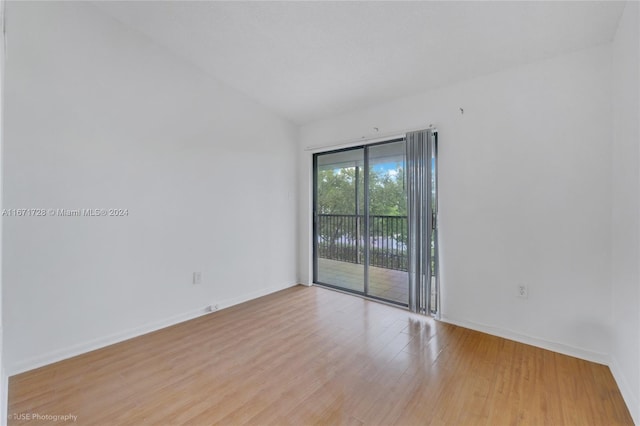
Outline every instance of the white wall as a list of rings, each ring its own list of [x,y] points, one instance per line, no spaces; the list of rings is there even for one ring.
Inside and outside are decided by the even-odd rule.
[[[296,281],[295,197],[296,185],[295,154],[296,128],[233,90],[217,82],[85,3],[9,3],[7,7],[8,57],[6,65],[5,208],[128,208],[129,217],[5,217],[4,264],[6,363],[9,372],[14,373],[203,313],[205,306],[220,302],[221,307],[293,285]],[[202,271],[203,284],[191,285],[193,271]]]
[[[8,387],[8,379],[4,365],[4,344],[3,323],[2,300],[3,287],[2,280],[2,231],[4,218],[0,214],[0,425],[5,425],[7,421]],[[5,0],[0,0],[0,212],[3,206],[2,202],[3,156],[2,157],[4,141],[3,137],[4,127],[3,119],[4,115],[4,60],[5,56],[4,29],[4,24]]]
[[[381,133],[393,134],[406,129],[423,128],[432,123],[439,129],[440,228],[441,244],[442,312],[444,320],[601,362],[608,361],[611,306],[610,264],[611,106],[611,46],[605,45],[475,79],[305,126],[301,130],[300,160],[303,167],[299,209],[300,221],[300,281],[310,283],[310,211],[309,183],[311,155],[305,148],[375,136],[371,128],[378,127]],[[516,295],[517,284],[529,285],[529,299],[518,299]]]
[[[636,423],[640,424],[640,253],[639,247],[640,235],[640,139],[639,124],[640,72],[639,19],[640,9],[637,2],[628,2],[620,22],[613,45],[613,142],[612,175],[612,306],[613,332],[611,350],[611,368]]]

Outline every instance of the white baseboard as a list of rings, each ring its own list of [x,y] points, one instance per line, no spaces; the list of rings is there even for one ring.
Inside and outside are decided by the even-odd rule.
[[[634,392],[625,375],[621,372],[620,367],[615,356],[612,356],[609,367],[627,406],[635,424],[640,426],[640,396]]]
[[[462,320],[458,320],[442,314],[441,321],[478,331],[507,339],[541,348],[593,362],[605,365],[609,365],[610,357],[608,354],[587,350],[556,342],[546,340],[526,335],[510,330],[478,323]]]
[[[139,336],[211,313],[206,309],[211,305],[209,303],[201,308],[180,314],[158,321],[151,322],[141,326],[88,341],[26,359],[8,367],[7,377],[47,365],[95,350]],[[279,286],[275,286],[217,302],[220,310],[279,291],[299,285],[296,283]]]

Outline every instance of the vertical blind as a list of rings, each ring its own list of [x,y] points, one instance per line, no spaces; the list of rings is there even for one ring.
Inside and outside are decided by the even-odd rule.
[[[436,224],[434,188],[435,182],[434,176],[436,140],[433,130],[427,129],[406,134],[407,175],[407,200],[409,244],[408,249],[409,295],[409,307],[411,311],[419,313],[430,313],[436,310],[431,295],[437,290],[431,286],[436,284],[432,278],[436,272],[432,270],[433,256],[431,243],[435,236]]]

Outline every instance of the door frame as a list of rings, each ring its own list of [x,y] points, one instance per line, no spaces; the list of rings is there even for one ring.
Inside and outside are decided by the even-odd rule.
[[[340,148],[335,149],[319,150],[312,153],[312,204],[311,208],[312,220],[312,284],[322,286],[341,291],[388,304],[398,307],[409,308],[409,300],[403,303],[369,294],[368,290],[369,284],[370,250],[370,244],[364,244],[364,254],[363,258],[364,274],[363,278],[364,283],[362,292],[318,281],[318,246],[317,231],[318,223],[317,200],[318,193],[317,180],[318,175],[317,170],[318,156],[328,154],[333,154],[363,149],[363,195],[364,201],[363,212],[363,235],[369,235],[370,231],[369,206],[369,148],[375,146],[406,141],[406,137],[402,135],[383,140]]]

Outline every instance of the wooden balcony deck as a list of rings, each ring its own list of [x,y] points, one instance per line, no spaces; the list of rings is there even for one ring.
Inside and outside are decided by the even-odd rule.
[[[408,302],[408,276],[407,272],[370,266],[369,269],[369,295],[381,298],[406,305]],[[364,290],[363,285],[364,265],[327,259],[323,258],[318,258],[318,281],[322,283],[334,285],[348,289],[363,292]]]

